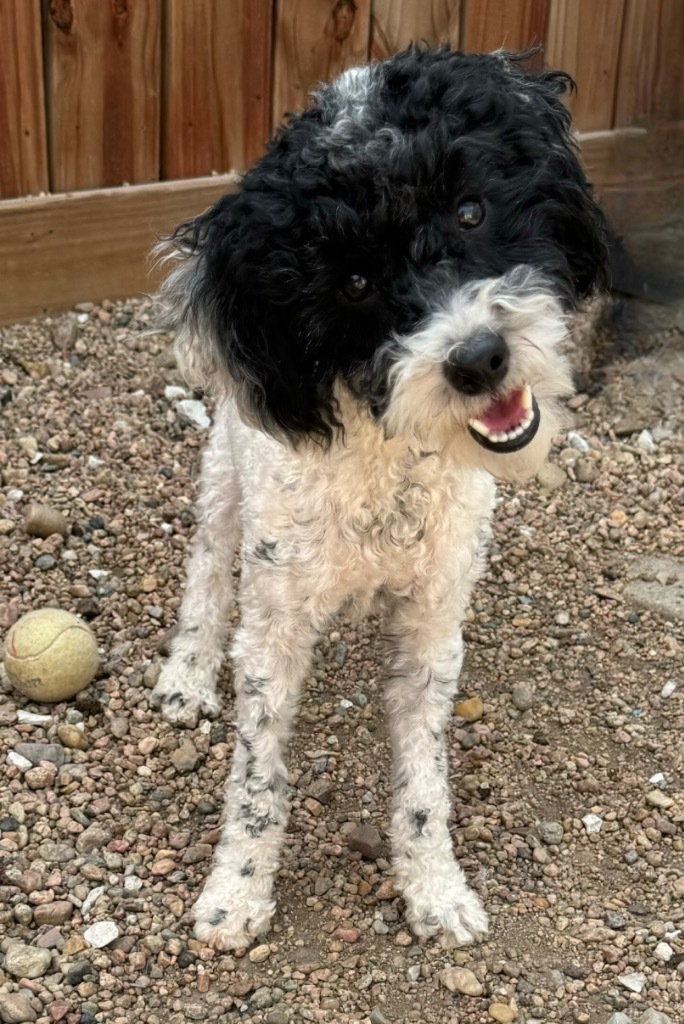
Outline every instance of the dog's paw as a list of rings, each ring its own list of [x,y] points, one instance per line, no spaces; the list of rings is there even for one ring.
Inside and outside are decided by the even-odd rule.
[[[200,717],[215,717],[220,712],[220,703],[216,694],[214,672],[188,665],[172,657],[163,668],[158,681],[151,694],[151,703],[159,708],[164,718],[172,723],[189,727],[195,727]]]
[[[468,886],[463,885],[442,891],[442,895],[430,906],[424,903],[409,905],[408,918],[415,934],[422,937],[436,937],[444,948],[462,947],[479,941],[484,938],[488,931],[488,916],[479,897]]]
[[[206,899],[202,894],[195,908],[195,934],[199,940],[219,950],[225,950],[249,947],[257,937],[268,932],[275,908],[274,901],[251,899],[232,901],[227,900],[225,906],[215,900]]]

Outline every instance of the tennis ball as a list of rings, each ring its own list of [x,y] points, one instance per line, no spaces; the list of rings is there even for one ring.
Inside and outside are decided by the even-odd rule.
[[[78,616],[59,609],[46,608],[27,613],[16,622],[9,631],[5,640],[4,663],[10,681],[14,687],[26,696],[38,702],[56,702],[67,699],[85,687],[93,678],[100,662],[95,638],[89,627]]]

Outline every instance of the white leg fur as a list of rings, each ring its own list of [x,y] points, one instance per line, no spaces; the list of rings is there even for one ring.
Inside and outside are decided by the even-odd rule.
[[[386,698],[393,751],[392,849],[396,882],[406,901],[408,921],[418,936],[438,936],[444,947],[463,946],[485,935],[489,921],[479,898],[470,890],[454,856],[447,823],[450,807],[447,746],[444,733],[451,717],[463,656],[460,623],[472,586],[484,563],[484,529],[479,540],[474,531],[471,564],[467,564],[468,551],[461,551],[461,574],[452,588],[428,586],[415,597],[398,604],[389,626],[389,675]]]
[[[271,893],[288,813],[286,794],[287,771],[284,762],[285,747],[298,701],[301,682],[307,670],[315,633],[305,615],[294,616],[291,609],[275,608],[269,589],[269,568],[254,567],[251,572],[245,567],[246,578],[241,596],[243,621],[233,647],[237,712],[236,745],[226,797],[226,820],[212,871],[194,910],[197,937],[220,949],[247,947],[255,937],[267,931],[275,908]]]
[[[169,721],[194,727],[200,714],[216,715],[220,706],[216,691],[216,681],[223,657],[223,647],[233,592],[231,568],[239,537],[240,527],[238,513],[239,487],[221,423],[217,421],[212,430],[203,456],[199,498],[200,520],[188,566],[187,584],[180,611],[178,632],[171,644],[171,656],[164,666],[151,697]]]

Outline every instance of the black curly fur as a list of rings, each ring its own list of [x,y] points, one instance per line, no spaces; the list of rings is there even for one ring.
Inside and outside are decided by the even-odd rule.
[[[573,81],[561,72],[530,73],[515,54],[478,55],[414,46],[373,67],[373,85],[360,117],[344,118],[345,100],[335,82],[322,88],[310,109],[289,118],[263,156],[244,176],[236,193],[222,197],[208,212],[176,229],[171,242],[196,265],[182,315],[211,336],[232,379],[249,394],[251,413],[264,429],[295,440],[305,435],[329,441],[337,424],[332,388],[340,378],[361,392],[367,385],[366,369],[393,334],[415,329],[438,297],[464,283],[500,275],[517,265],[528,264],[543,272],[568,307],[603,283],[605,268],[605,225],[582,170],[570,131],[570,117],[560,98]],[[481,227],[466,232],[459,227],[455,211],[463,198],[479,198],[487,211]],[[362,302],[350,302],[341,287],[353,273],[369,279],[373,288]]]

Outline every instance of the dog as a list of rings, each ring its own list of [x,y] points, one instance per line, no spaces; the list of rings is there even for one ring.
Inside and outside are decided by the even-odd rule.
[[[529,72],[515,53],[472,54],[414,45],[386,60],[346,71],[314,93],[308,110],[290,118],[237,188],[165,241],[175,265],[161,289],[163,328],[175,331],[178,361],[189,382],[215,398],[215,416],[201,467],[200,514],[176,636],[152,696],[168,720],[187,726],[219,711],[216,683],[233,595],[231,564],[239,547],[241,622],[232,646],[237,722],[223,829],[212,870],[194,909],[197,937],[219,949],[245,947],[267,931],[275,909],[273,885],[288,812],[285,749],[317,634],[340,609],[362,616],[382,604],[386,653],[386,704],[393,751],[392,861],[395,880],[415,935],[437,936],[445,947],[468,944],[487,933],[487,915],[454,857],[449,830],[448,752],[445,739],[463,657],[461,628],[473,586],[484,569],[496,481],[529,479],[544,462],[572,384],[566,349],[568,326],[578,303],[605,283],[605,222],[581,167],[561,94],[574,84],[562,71]]]

